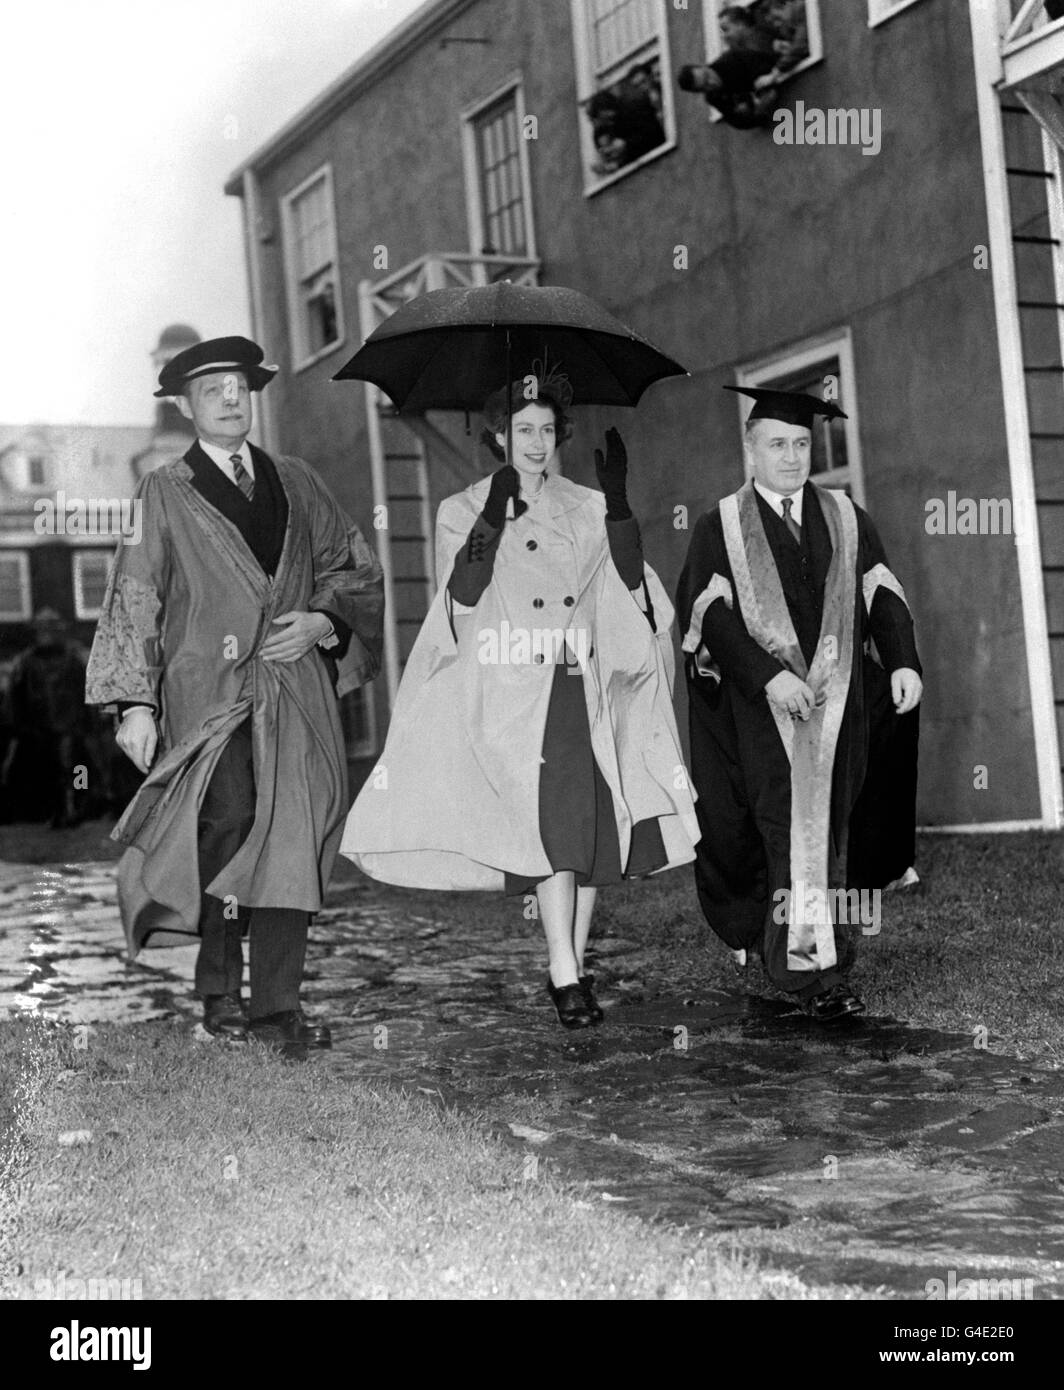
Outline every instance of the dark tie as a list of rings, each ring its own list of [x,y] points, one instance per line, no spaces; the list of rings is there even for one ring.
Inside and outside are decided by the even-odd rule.
[[[781,499],[781,504],[783,512],[783,518],[788,529],[798,545],[801,546],[801,527],[795,520],[791,512],[793,501],[790,497],[785,497]]]
[[[234,454],[229,457],[233,466],[235,482],[250,503],[252,499],[255,484],[245,467],[239,454]]]

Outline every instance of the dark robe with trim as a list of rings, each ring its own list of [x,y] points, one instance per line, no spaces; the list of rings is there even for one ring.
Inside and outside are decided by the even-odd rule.
[[[719,506],[697,520],[678,588],[677,613],[687,655],[692,775],[698,795],[696,808],[702,833],[695,868],[700,903],[711,927],[732,948],[766,951],[766,967],[777,986],[794,991],[833,981],[852,955],[848,937],[840,938],[837,972],[788,971],[785,959],[769,940],[774,893],[790,884],[791,769],[763,688],[785,665],[750,636],[738,605],[714,587],[735,591]],[[883,547],[868,515],[857,507],[857,571],[851,578],[854,613],[853,668],[832,770],[830,879],[832,887],[876,887],[886,883],[854,882],[846,865],[857,866],[862,875],[882,872],[891,858],[863,845],[851,847],[852,813],[866,779],[873,707],[885,724],[884,684],[889,705],[889,673],[905,666],[920,672],[911,617],[904,600],[882,581],[875,588],[869,612],[865,598],[865,577],[889,572]],[[833,550],[816,485],[805,484],[800,546],[782,519],[755,490],[758,512],[803,656],[811,665],[820,637],[826,579]],[[695,648],[711,656],[715,674],[700,674]]]

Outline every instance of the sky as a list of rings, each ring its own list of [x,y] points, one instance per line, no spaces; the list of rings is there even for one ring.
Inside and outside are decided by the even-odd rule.
[[[228,175],[320,91],[419,6],[423,0],[178,0],[24,0],[5,11],[3,72],[0,81],[0,162],[6,182],[0,213],[0,423],[148,424],[153,417],[155,378],[149,354],[168,323],[188,322],[205,338],[250,330],[239,199],[222,193]]]

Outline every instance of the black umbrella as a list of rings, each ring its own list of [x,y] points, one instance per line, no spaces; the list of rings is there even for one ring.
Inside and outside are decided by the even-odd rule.
[[[383,389],[400,412],[418,413],[427,409],[479,409],[488,396],[513,379],[512,369],[515,362],[523,375],[548,352],[552,363],[569,377],[575,404],[634,406],[653,381],[687,372],[582,293],[569,288],[524,286],[504,281],[481,287],[440,289],[411,300],[382,323],[333,379],[364,379]]]

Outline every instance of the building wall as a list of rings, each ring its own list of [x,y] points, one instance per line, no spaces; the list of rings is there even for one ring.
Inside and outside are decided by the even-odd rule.
[[[370,529],[370,487],[360,385],[328,380],[359,344],[355,287],[372,270],[373,247],[387,245],[391,270],[429,250],[468,250],[459,113],[521,69],[527,110],[538,118],[538,139],[530,144],[534,210],[544,281],[582,288],[690,368],[691,376],[652,387],[637,412],[586,411],[565,457],[565,470],[579,481],[593,482],[592,437],[612,420],[622,428],[631,454],[631,498],[643,524],[647,554],[670,588],[681,566],[689,533],[674,526],[674,507],[687,506],[691,519],[743,479],[735,397],[719,389],[741,364],[833,328],[852,331],[866,500],[916,614],[926,680],[919,815],[926,824],[1037,817],[1038,803],[1015,553],[1010,537],[927,536],[924,504],[952,489],[972,497],[1008,496],[1008,474],[989,271],[974,269],[975,248],[987,240],[967,7],[962,0],[925,0],[873,31],[860,0],[821,0],[824,59],[790,86],[787,99],[818,108],[864,106],[882,111],[882,150],[872,158],[851,147],[778,146],[769,131],[744,132],[708,123],[702,100],[677,92],[678,147],[590,198],[583,194],[569,5],[481,1],[450,26],[453,33],[491,36],[491,46],[440,46],[432,39],[261,176],[269,242],[264,244],[265,342],[288,364],[278,198],[326,161],[333,164],[347,339],[327,360],[272,385],[282,445],[318,464],[364,528]],[[670,10],[671,69],[704,55],[701,7]],[[988,766],[989,787],[973,790],[973,768]],[[688,269],[674,270],[674,248],[687,247]]]

